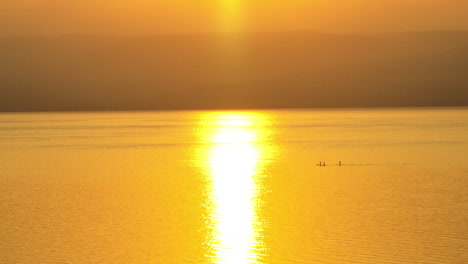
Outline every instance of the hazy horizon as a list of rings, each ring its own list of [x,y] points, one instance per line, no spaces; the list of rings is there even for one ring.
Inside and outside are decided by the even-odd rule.
[[[449,31],[415,32],[359,35],[347,34],[326,34],[309,31],[296,32],[271,32],[236,34],[194,34],[131,36],[101,36],[79,35],[57,36],[35,36],[0,39],[0,57],[4,58],[0,66],[0,78],[2,85],[0,92],[0,111],[57,111],[208,109],[244,109],[357,107],[468,106],[468,31]]]
[[[465,14],[468,9],[468,2],[460,0],[328,0],[298,0],[291,2],[259,0],[205,0],[193,1],[177,0],[137,1],[113,0],[20,0],[14,1],[0,0],[0,111],[129,110],[188,109],[239,109],[359,107],[468,106],[468,19]]]
[[[468,30],[468,19],[465,15],[468,8],[468,2],[461,0],[395,0],[391,1],[351,0],[316,1],[298,0],[290,2],[258,0],[254,1],[239,0],[233,1],[200,0],[195,2],[175,0],[144,1],[102,0],[95,1],[87,0],[78,1],[42,0],[20,0],[14,1],[0,0],[0,36],[26,35],[87,34],[146,35],[150,34],[171,33],[254,31],[284,31],[307,30],[335,33],[361,33],[448,30]]]
[[[183,32],[159,32],[135,34],[105,33],[75,33],[71,32],[69,33],[29,34],[21,34],[4,36],[0,36],[0,39],[28,37],[76,37],[74,36],[83,37],[128,37],[132,38],[158,36],[175,36],[218,35],[244,35],[246,36],[254,34],[272,34],[279,33],[277,34],[288,33],[307,33],[327,35],[345,35],[363,36],[401,34],[422,33],[433,33],[456,32],[468,32],[468,29],[457,29],[448,28],[444,29],[411,30],[389,31],[358,32],[343,32],[321,31],[310,29],[299,29],[269,30],[234,31],[227,32],[219,31],[205,31]]]

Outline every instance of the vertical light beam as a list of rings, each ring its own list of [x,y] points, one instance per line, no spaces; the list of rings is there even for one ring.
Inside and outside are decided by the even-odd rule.
[[[249,116],[233,114],[220,115],[217,119],[216,129],[210,133],[212,145],[209,150],[207,160],[210,171],[210,219],[212,230],[211,246],[214,253],[213,263],[234,264],[243,264],[258,263],[258,248],[261,243],[260,236],[261,225],[258,218],[258,195],[259,189],[258,172],[262,151],[256,144],[259,135],[251,128],[252,124]]]

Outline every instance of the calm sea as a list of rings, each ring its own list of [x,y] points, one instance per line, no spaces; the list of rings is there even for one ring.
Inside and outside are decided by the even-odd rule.
[[[447,109],[299,110],[289,111],[94,113],[12,114],[0,114],[0,264],[76,264],[230,263],[234,264],[265,263],[468,263],[468,108]]]

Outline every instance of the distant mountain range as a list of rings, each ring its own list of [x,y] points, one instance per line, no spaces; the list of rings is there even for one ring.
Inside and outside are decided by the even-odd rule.
[[[134,36],[130,37],[69,35],[65,36],[31,36],[6,38],[0,39],[0,111],[38,111],[208,109],[351,107],[454,106],[468,106],[468,31],[439,31],[352,35],[326,34],[314,32],[295,32]]]

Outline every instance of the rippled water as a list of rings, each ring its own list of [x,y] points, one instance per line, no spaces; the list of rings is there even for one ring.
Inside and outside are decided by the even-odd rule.
[[[453,109],[331,110],[212,112],[82,113],[33,114],[0,114],[0,263],[234,263],[468,263],[468,109]],[[323,161],[328,166],[315,166]]]

